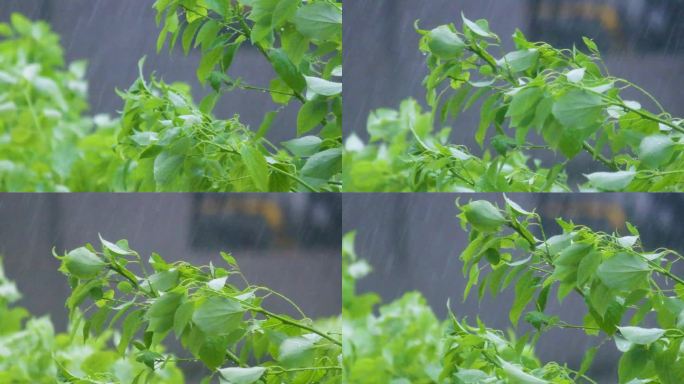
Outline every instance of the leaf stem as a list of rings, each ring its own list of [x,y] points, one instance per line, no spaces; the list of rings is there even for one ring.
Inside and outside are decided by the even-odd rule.
[[[274,313],[259,307],[255,307],[250,305],[243,302],[243,303],[248,309],[253,311],[278,320],[282,322],[308,331],[316,334],[339,346],[342,346],[341,342],[333,338],[325,333],[315,329],[311,327],[294,320],[289,319],[285,317]]]
[[[267,165],[273,170],[277,172],[287,176],[291,178],[299,183],[311,192],[317,192],[318,190],[306,182],[302,179],[295,175],[287,172],[271,164]]]
[[[609,167],[613,171],[617,171],[620,169],[614,161],[607,158],[601,154],[592,146],[585,140],[582,144],[584,149],[592,155],[596,159],[600,161],[605,165]]]

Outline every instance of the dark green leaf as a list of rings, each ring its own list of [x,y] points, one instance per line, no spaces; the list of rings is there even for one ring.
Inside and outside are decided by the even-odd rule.
[[[272,49],[269,54],[270,59],[276,72],[279,76],[290,88],[296,92],[301,93],[307,85],[307,83],[304,77],[283,51],[279,49]]]
[[[300,135],[304,134],[310,131],[320,124],[325,119],[328,112],[328,107],[327,103],[324,99],[316,98],[307,102],[299,109],[297,120],[297,134]]]

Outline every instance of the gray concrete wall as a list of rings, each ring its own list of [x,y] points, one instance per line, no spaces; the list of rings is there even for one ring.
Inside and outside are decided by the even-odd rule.
[[[155,12],[152,8],[153,0],[3,0],[0,4],[0,21],[8,20],[12,12],[20,12],[33,19],[43,19],[52,24],[54,29],[61,37],[68,61],[86,59],[90,63],[87,75],[89,81],[91,113],[107,113],[115,116],[123,104],[114,89],[126,90],[138,76],[137,64],[140,57],[147,56],[145,70],[146,76],[153,71],[167,82],[183,81],[192,85],[197,104],[208,91],[198,84],[195,73],[200,57],[197,51],[192,51],[188,57],[184,56],[180,45],[171,53],[166,50],[156,54],[156,43],[159,30],[155,23]],[[223,95],[214,112],[218,117],[227,118],[239,113],[242,122],[257,130],[264,114],[277,108],[268,94],[252,91],[236,90]],[[268,62],[249,44],[244,44],[229,73],[232,77],[241,77],[249,84],[266,87],[275,75]],[[276,142],[294,137],[296,133],[296,116],[297,106],[293,105],[280,113],[271,130],[269,138]]]
[[[413,290],[422,292],[435,312],[443,319],[446,314],[446,304],[449,298],[456,316],[474,319],[479,316],[488,326],[501,329],[509,329],[508,311],[514,295],[510,291],[496,298],[486,295],[480,304],[475,295],[463,303],[461,296],[467,282],[461,273],[461,263],[458,258],[467,243],[467,235],[460,227],[454,202],[458,196],[463,204],[471,199],[485,199],[502,203],[501,194],[345,194],[343,202],[343,231],[357,230],[357,255],[367,259],[375,271],[359,284],[360,291],[378,291],[386,302]],[[626,219],[639,227],[645,247],[652,249],[663,246],[684,252],[684,229],[680,228],[677,217],[684,214],[684,196],[672,194],[510,194],[512,199],[528,209],[535,208],[545,218],[547,236],[551,236],[559,229],[552,220],[556,217],[563,217],[599,230],[627,233],[623,225]],[[584,351],[599,341],[572,330],[554,330],[541,337],[537,352],[542,360],[567,362],[573,368],[579,367]],[[616,377],[618,353],[613,343],[608,342],[601,349],[591,373],[600,383],[618,382]],[[570,295],[560,306],[555,299],[549,301],[548,311],[573,324],[581,324],[586,307],[579,297]],[[678,274],[684,274],[684,269],[679,269]]]

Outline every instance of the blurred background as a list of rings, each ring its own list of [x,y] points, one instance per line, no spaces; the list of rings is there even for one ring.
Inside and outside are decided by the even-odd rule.
[[[353,132],[366,139],[366,122],[369,112],[381,107],[398,108],[400,101],[411,96],[424,105],[424,90],[421,84],[427,72],[423,56],[418,49],[419,36],[414,29],[414,22],[419,19],[421,29],[431,29],[441,24],[454,23],[460,28],[462,11],[470,20],[484,18],[489,20],[491,29],[501,37],[506,50],[512,49],[511,36],[517,27],[532,41],[547,41],[559,47],[570,48],[575,44],[582,48],[581,37],[585,35],[596,40],[612,75],[630,80],[653,94],[673,116],[684,116],[684,105],[681,101],[681,90],[684,86],[684,22],[684,1],[680,0],[380,0],[373,1],[354,0],[346,2],[344,10],[344,45],[345,86],[344,91],[345,137]],[[476,154],[480,151],[474,139],[474,133],[479,122],[479,103],[450,123],[453,129],[452,141],[470,147]],[[587,155],[579,158],[571,164],[570,173],[585,172],[589,169],[604,170]],[[641,101],[645,108],[651,108],[652,104],[636,93],[624,93],[625,97]],[[534,154],[547,162],[556,161],[551,153],[545,151]]]
[[[341,228],[341,196],[337,194],[1,194],[0,199],[0,253],[3,257],[8,278],[15,280],[24,297],[18,304],[26,307],[35,315],[50,315],[58,331],[65,329],[67,314],[64,304],[70,292],[66,278],[58,271],[59,261],[52,257],[52,247],[60,254],[90,242],[99,248],[98,233],[108,240],[127,239],[132,249],[137,250],[145,260],[154,251],[169,261],[184,260],[197,265],[225,265],[219,251],[232,252],[251,284],[266,285],[294,300],[308,316],[314,318],[339,315],[341,303],[340,291],[341,279],[340,244]],[[281,300],[274,300],[266,303],[276,311],[296,315],[292,308]]]
[[[138,76],[137,64],[139,59],[146,55],[145,72],[146,77],[153,71],[167,82],[182,81],[191,84],[196,104],[209,92],[209,86],[202,88],[195,74],[200,58],[199,52],[193,49],[186,58],[179,43],[173,52],[169,53],[168,46],[157,55],[156,42],[160,30],[155,23],[155,11],[151,8],[155,0],[72,0],[66,1],[44,0],[2,0],[0,4],[0,22],[8,21],[12,12],[19,12],[32,19],[46,20],[60,36],[65,51],[67,62],[84,59],[88,61],[89,100],[92,114],[105,113],[115,116],[124,106],[114,89],[127,90]],[[235,90],[223,95],[213,113],[220,118],[229,118],[238,113],[243,123],[257,129],[265,113],[278,109],[269,94],[255,91]],[[250,85],[267,87],[274,74],[270,65],[251,44],[243,44],[229,72],[234,78],[241,77]],[[297,106],[293,105],[278,114],[273,126],[281,128],[270,130],[268,137],[277,143],[295,136]]]
[[[473,321],[478,315],[490,328],[509,329],[508,311],[515,294],[510,290],[494,299],[487,294],[479,305],[476,294],[463,303],[462,294],[467,282],[462,276],[459,255],[467,244],[467,233],[460,228],[455,201],[459,197],[463,205],[470,200],[485,199],[503,206],[503,197],[499,194],[345,194],[343,202],[343,232],[356,230],[356,250],[359,257],[365,258],[374,268],[373,273],[358,283],[360,292],[377,291],[386,303],[414,290],[422,292],[437,315],[444,320],[446,313],[446,303],[450,298],[452,311],[459,317],[466,316]],[[616,231],[624,235],[628,234],[624,224],[626,220],[638,226],[645,249],[666,247],[684,252],[684,231],[678,218],[684,215],[684,196],[680,194],[508,194],[510,198],[527,210],[535,209],[543,217],[547,237],[561,232],[553,220],[558,217],[608,232]],[[579,331],[555,329],[543,334],[538,345],[537,354],[544,362],[553,361],[566,362],[571,367],[578,368],[586,349],[597,344],[600,340],[586,336]],[[607,342],[600,349],[589,375],[600,383],[616,383],[619,354],[613,342]],[[573,324],[581,324],[586,308],[580,296],[570,294],[560,306],[556,300],[549,300],[548,311]],[[530,330],[521,320],[521,330]]]

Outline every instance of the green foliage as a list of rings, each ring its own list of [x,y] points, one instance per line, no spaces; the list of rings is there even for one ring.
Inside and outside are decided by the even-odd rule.
[[[202,101],[200,111],[209,113],[221,94],[236,88],[270,92],[274,102],[283,106],[277,110],[265,115],[264,122],[255,136],[247,139],[245,146],[237,151],[242,160],[230,167],[218,166],[224,175],[213,175],[211,179],[237,180],[235,189],[286,191],[290,190],[319,191],[336,191],[340,189],[341,158],[342,88],[342,6],[340,2],[327,0],[303,2],[299,0],[241,0],[226,3],[203,0],[157,0],[154,6],[157,11],[157,20],[163,27],[159,37],[158,50],[168,41],[170,49],[180,39],[186,53],[193,47],[199,47],[203,58],[196,74],[200,81],[209,83],[215,91]],[[271,65],[276,75],[268,87],[248,85],[241,79],[228,75],[233,59],[242,45],[247,42],[251,43]],[[263,146],[275,148],[263,138],[278,112],[291,103],[299,104],[296,128],[292,131],[298,138],[287,142],[316,139],[319,145],[308,147],[307,151],[292,151],[290,145],[272,155]],[[222,159],[229,156],[225,140],[245,143],[244,137],[224,133],[225,137],[215,141],[213,149],[200,151],[203,155],[215,151],[222,152]],[[198,168],[215,171],[216,165]],[[217,125],[221,122],[209,119],[208,123]],[[241,162],[243,169],[232,169]],[[234,190],[221,186],[218,190]]]
[[[470,242],[461,255],[464,276],[468,279],[468,287],[477,287],[480,299],[488,290],[495,296],[515,284],[515,297],[509,312],[511,323],[516,326],[521,316],[536,329],[535,340],[545,331],[557,327],[583,330],[587,334],[613,339],[617,348],[623,353],[618,372],[620,383],[646,382],[651,383],[677,383],[684,373],[684,355],[680,348],[684,334],[684,280],[672,271],[672,265],[684,257],[676,251],[662,248],[652,251],[642,249],[638,230],[627,222],[629,235],[611,234],[595,231],[588,227],[556,219],[562,230],[561,234],[546,238],[544,224],[538,214],[524,210],[507,198],[504,209],[495,208],[497,217],[502,217],[505,222],[495,231],[482,231],[480,219],[473,220],[471,211],[486,208],[490,216],[492,204],[485,201],[474,201],[458,207],[463,211],[459,216],[464,228],[470,228]],[[568,324],[558,317],[544,313],[551,291],[556,291],[558,302],[570,294],[580,295],[586,305],[587,313],[582,324]],[[589,352],[579,371],[586,372],[600,343]],[[499,256],[495,259],[489,257],[490,252]],[[580,381],[581,373],[572,378]],[[541,239],[532,233],[541,233]]]
[[[370,273],[370,266],[356,255],[353,247],[354,233],[345,235],[343,243],[343,326],[345,383],[447,383],[451,384],[500,383],[572,383],[572,371],[555,363],[541,364],[534,354],[534,350],[525,337],[517,340],[497,330],[487,328],[479,320],[476,326],[468,325],[465,320],[458,320],[451,312],[448,321],[441,322],[437,319],[423,297],[418,292],[410,292],[392,303],[380,305],[375,311],[374,306],[380,301],[376,294],[369,293],[357,295],[354,287],[356,280]]]
[[[594,42],[584,39],[588,54],[576,49],[557,49],[544,42],[529,42],[519,30],[513,36],[515,50],[495,57],[493,51],[501,46],[500,38],[491,32],[486,20],[471,21],[464,17],[462,32],[450,24],[427,30],[416,29],[421,35],[420,50],[427,55],[428,76],[423,80],[429,112],[423,112],[416,102],[409,100],[402,103],[399,111],[383,109],[371,113],[367,126],[371,142],[364,144],[355,134],[347,138],[345,149],[344,183],[346,191],[511,191],[522,192],[567,191],[576,186],[567,185],[566,164],[583,152],[588,152],[605,171],[586,174],[586,182],[577,187],[582,191],[681,191],[684,187],[684,157],[682,153],[683,120],[669,115],[650,94],[631,82],[608,75]],[[433,127],[445,123],[471,107],[479,100],[483,100],[480,112],[481,121],[473,136],[485,152],[481,158],[472,155],[465,147],[448,143],[449,127],[433,133]],[[533,155],[540,149],[562,154],[567,159],[546,170]],[[659,112],[650,112],[635,101],[622,99],[621,93],[627,89],[632,89],[642,93]]]
[[[126,159],[122,182],[124,191],[264,191],[317,190],[325,186],[329,176],[315,187],[300,177],[305,178],[310,175],[302,170],[308,164],[303,160],[304,156],[291,155],[284,149],[271,154],[264,145],[268,143],[239,122],[237,116],[230,120],[216,120],[191,103],[190,96],[182,86],[166,84],[153,78],[149,83],[140,78],[126,93],[121,94],[125,101],[118,141],[116,148],[121,158]],[[314,150],[330,149],[331,143],[316,137],[318,144]],[[312,156],[308,151],[306,157]]]
[[[121,333],[116,346],[117,355],[143,362],[151,372],[157,372],[169,362],[177,360],[199,362],[212,373],[202,381],[207,384],[216,378],[222,383],[341,383],[341,368],[338,363],[342,346],[335,321],[315,323],[303,315],[298,307],[288,299],[266,287],[251,285],[245,279],[231,254],[221,253],[228,268],[211,265],[198,267],[182,261],[168,264],[159,254],[153,253],[146,264],[124,239],[114,243],[101,239],[102,245],[99,251],[89,244],[58,257],[62,262],[60,270],[66,274],[73,291],[66,304],[74,317],[82,311],[84,317],[83,336],[87,339],[120,326]],[[299,319],[269,311],[262,303],[267,296],[281,297],[304,317]],[[188,356],[176,357],[163,353],[163,342],[173,337],[178,340]]]
[[[0,191],[65,191],[69,189],[70,177],[74,163],[90,155],[90,148],[81,145],[87,140],[87,135],[95,129],[106,130],[110,127],[103,117],[89,118],[81,116],[87,107],[86,95],[87,85],[83,78],[86,68],[85,62],[73,62],[66,68],[58,36],[52,33],[48,25],[42,22],[33,23],[17,13],[11,16],[11,24],[0,23]]]
[[[176,367],[173,361],[168,361],[156,371],[152,371],[142,363],[132,358],[120,355],[107,346],[113,335],[113,331],[105,331],[92,338],[84,339],[82,317],[77,312],[70,324],[68,333],[56,333],[49,318],[45,317],[31,317],[26,309],[12,305],[20,298],[16,285],[7,279],[0,264],[0,382],[21,384],[86,383],[90,384],[103,383],[183,383],[183,375]]]
[[[684,353],[681,347],[684,336],[684,280],[672,271],[673,264],[684,257],[675,251],[663,248],[649,251],[642,248],[638,230],[627,222],[628,235],[608,234],[558,218],[561,234],[546,238],[547,228],[537,213],[527,210],[504,196],[505,204],[503,209],[484,199],[458,205],[463,229],[469,232],[469,243],[460,255],[467,284],[464,297],[476,294],[481,299],[488,291],[493,297],[509,289],[516,292],[508,313],[513,330],[506,335],[499,331],[489,329],[479,320],[472,326],[450,314],[449,319],[443,323],[436,319],[420,294],[412,292],[390,304],[378,305],[381,299],[373,293],[356,294],[356,280],[369,274],[372,268],[354,252],[354,233],[347,234],[343,241],[343,348],[345,375],[348,382],[424,383],[596,383],[585,375],[600,347],[610,339],[622,354],[618,368],[619,383],[678,383],[684,375]],[[596,344],[588,349],[580,366],[574,369],[557,362],[541,363],[534,355],[534,346],[545,332],[556,328],[565,329],[569,332],[583,332],[596,338]],[[583,324],[572,324],[545,310],[553,292],[560,303],[569,294],[579,295],[587,307]],[[517,336],[515,331],[521,318],[532,327],[532,331]]]
[[[228,2],[209,0],[160,0],[154,3],[159,24],[163,24],[158,43],[159,51],[168,40],[171,50],[179,39],[186,54],[195,47],[203,55],[196,73],[200,81],[214,90],[196,107],[187,85],[143,78],[141,60],[140,77],[127,91],[119,93],[125,103],[120,121],[111,121],[104,116],[85,117],[87,84],[83,79],[85,64],[77,61],[66,68],[58,37],[42,22],[32,23],[19,14],[13,15],[11,24],[0,24],[0,125],[0,191],[339,191],[341,187],[341,74],[341,4],[333,1],[251,0]],[[221,94],[236,89],[269,92],[279,109],[264,113],[264,120],[256,132],[240,123],[237,115],[229,120],[217,120],[211,113]],[[243,44],[252,44],[272,66],[276,76],[267,87],[250,85],[227,74]],[[280,146],[270,143],[265,137],[279,112],[291,103],[299,103],[298,121],[291,124],[293,139]],[[302,151],[299,141],[307,144]]]

